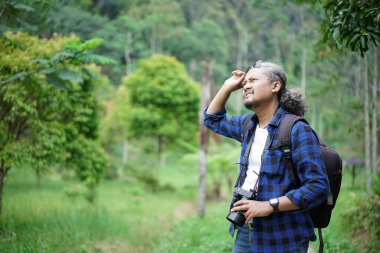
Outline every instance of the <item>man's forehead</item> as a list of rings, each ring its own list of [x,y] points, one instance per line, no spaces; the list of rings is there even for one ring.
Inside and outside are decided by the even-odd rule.
[[[252,68],[246,73],[245,78],[246,79],[248,79],[252,77],[259,77],[265,75],[265,71],[264,68]]]

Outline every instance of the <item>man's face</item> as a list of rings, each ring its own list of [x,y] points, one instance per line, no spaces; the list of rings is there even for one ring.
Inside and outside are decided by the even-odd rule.
[[[263,66],[262,68],[253,68],[248,71],[243,82],[243,102],[246,108],[253,110],[264,104],[272,100],[276,93],[274,93],[274,83],[271,83],[266,74],[266,70]]]

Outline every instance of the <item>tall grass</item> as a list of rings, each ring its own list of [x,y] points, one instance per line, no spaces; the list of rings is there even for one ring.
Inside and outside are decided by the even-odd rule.
[[[45,178],[40,188],[35,187],[33,170],[21,169],[11,173],[8,178],[4,194],[4,208],[0,225],[3,230],[0,234],[0,252],[121,252],[150,252],[158,243],[161,236],[168,231],[174,218],[183,218],[175,212],[175,207],[187,202],[194,202],[195,191],[194,187],[180,188],[175,192],[153,192],[134,181],[105,181],[101,183],[98,192],[98,199],[94,205],[89,204],[84,198],[82,194],[77,194],[72,189],[78,188],[77,192],[81,192],[76,180],[62,180],[58,175],[53,173],[53,177]]]
[[[233,241],[228,232],[228,221],[224,218],[227,214],[231,189],[224,185],[224,199],[218,202],[208,201],[205,218],[200,219],[195,216],[198,177],[194,157],[180,159],[178,154],[168,158],[168,162],[160,176],[161,185],[170,185],[167,190],[153,191],[137,181],[127,177],[123,180],[102,181],[97,191],[98,196],[94,205],[88,204],[83,195],[83,190],[75,179],[64,179],[57,173],[52,172],[43,179],[41,187],[36,188],[33,170],[26,169],[13,170],[8,177],[4,190],[4,207],[0,222],[0,253],[12,252],[39,253],[50,252],[67,253],[75,252],[84,253],[119,252],[138,253],[143,252],[166,253],[216,253],[231,252]],[[325,242],[325,252],[359,252],[358,244],[355,240],[351,240],[349,228],[343,225],[343,215],[356,201],[364,196],[364,187],[351,188],[351,178],[347,170],[344,177],[340,196],[329,227],[323,230]],[[363,174],[358,175],[357,185],[364,185]],[[318,242],[310,244],[314,249],[318,249]]]
[[[228,232],[228,223],[225,217],[228,211],[229,200],[221,202],[209,202],[206,213],[206,217],[202,220],[195,217],[177,223],[174,228],[166,235],[155,253],[172,253],[179,252],[183,253],[202,252],[231,252],[233,241]],[[344,215],[356,201],[365,195],[364,188],[364,181],[360,173],[357,179],[357,185],[363,185],[353,188],[351,185],[351,178],[348,170],[344,175],[342,186],[339,198],[333,213],[330,225],[322,230],[325,246],[325,253],[353,253],[360,252],[357,241],[351,239],[351,230],[343,223]],[[319,242],[318,241],[310,243],[310,247],[318,252]]]

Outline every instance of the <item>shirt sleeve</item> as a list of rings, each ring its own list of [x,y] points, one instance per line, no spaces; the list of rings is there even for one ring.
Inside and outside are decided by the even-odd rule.
[[[322,158],[318,141],[309,125],[308,125],[303,122],[297,122],[292,129],[291,134],[292,161],[301,185],[298,189],[292,190],[285,195],[296,205],[304,209],[310,209],[324,202],[327,198],[329,191],[329,185],[327,176]]]
[[[211,130],[226,137],[235,139],[241,143],[241,134],[243,129],[243,125],[244,119],[249,115],[237,116],[227,116],[226,108],[223,108],[218,112],[214,114],[207,114],[207,107],[204,112],[204,125]]]

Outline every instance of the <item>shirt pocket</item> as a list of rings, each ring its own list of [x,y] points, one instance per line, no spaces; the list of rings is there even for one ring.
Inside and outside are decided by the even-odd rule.
[[[277,149],[275,150],[265,150],[263,154],[263,160],[262,169],[261,173],[265,176],[270,177],[274,177],[283,176],[284,172],[283,165],[283,153],[281,150]]]

